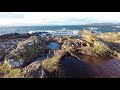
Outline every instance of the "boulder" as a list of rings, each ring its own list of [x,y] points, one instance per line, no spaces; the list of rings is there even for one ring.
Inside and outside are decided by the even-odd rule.
[[[22,73],[23,76],[27,78],[29,77],[32,78],[46,78],[47,76],[47,74],[46,74],[44,69],[42,67],[41,61],[38,61],[34,62],[27,66],[23,68]]]

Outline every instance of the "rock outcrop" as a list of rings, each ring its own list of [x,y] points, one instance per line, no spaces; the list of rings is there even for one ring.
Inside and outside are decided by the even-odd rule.
[[[22,73],[23,76],[27,78],[29,77],[30,78],[47,78],[47,76],[44,69],[42,67],[41,61],[38,61],[34,62],[27,66],[23,68]]]
[[[87,58],[85,63],[85,61],[80,59],[85,59],[80,56],[81,55],[95,56],[96,58],[99,57],[103,56],[111,58],[115,57],[120,59],[120,33],[111,32],[98,34],[100,33],[93,33],[90,31],[86,30],[82,30],[79,32],[80,36],[81,37],[73,36],[57,36],[53,38],[52,37],[51,35],[43,36],[36,35],[35,33],[31,34],[12,34],[8,35],[7,39],[7,35],[4,35],[0,36],[0,61],[4,61],[2,65],[1,63],[0,70],[0,77],[10,77],[39,78],[59,78],[84,77],[90,77],[91,72],[89,72],[89,66],[86,62],[88,62]],[[60,46],[59,50],[57,49],[53,50],[46,47],[52,42],[56,42],[60,44]],[[39,60],[35,61],[34,60],[39,57],[43,57],[43,60]],[[91,62],[96,61],[95,63],[98,61],[92,59],[88,61]]]
[[[116,43],[113,44],[112,42],[108,42],[101,38],[98,38],[97,36],[101,37],[100,36],[100,34],[98,35],[99,34],[94,34],[87,30],[84,30],[79,32],[82,38],[77,39],[75,38],[71,39],[67,38],[62,45],[62,49],[71,53],[72,54],[78,53],[92,56],[98,56],[96,57],[101,56],[108,56],[112,57],[117,56],[118,50],[113,49],[113,48],[111,47],[116,47],[117,43],[115,46],[112,46]]]
[[[69,55],[65,52],[62,50],[57,50],[55,53],[55,55],[53,57],[46,59],[42,61],[33,62],[33,63],[29,65],[24,68],[23,67],[22,74],[23,76],[27,78],[30,78],[28,77],[33,78],[74,78],[72,77],[80,78],[89,77],[91,76],[87,75],[87,64],[83,62],[76,58]]]
[[[62,58],[65,57],[66,54],[65,53],[63,50],[58,50],[56,51],[54,56],[46,59],[42,61],[38,61],[34,62],[27,66],[23,68],[22,73],[23,76],[29,78],[27,77],[34,78],[56,78],[61,76],[61,77],[63,76],[61,75],[65,73],[60,73],[62,68],[60,66],[62,62]],[[58,54],[59,52],[59,56]]]
[[[12,50],[9,54],[5,56],[5,62],[12,68],[19,67],[30,64],[30,63],[34,61],[34,59],[45,54],[47,51],[46,43],[42,41],[42,38],[38,36],[32,36],[26,40],[21,42],[18,44],[16,49]]]
[[[52,78],[57,77],[55,73],[58,73],[60,69],[59,70],[59,65],[60,67],[62,57],[64,57],[65,53],[63,50],[58,50],[56,51],[54,56],[46,59],[42,61],[36,61],[27,66],[23,68],[22,73],[23,76],[29,78],[27,77],[34,78],[50,78],[51,77]],[[59,56],[58,54],[59,52]]]
[[[9,34],[1,35],[0,38],[0,61],[3,61],[5,56],[11,52],[11,51],[17,47],[17,44],[21,41],[25,40],[27,38],[31,36],[28,34],[20,34],[16,33],[14,34]]]

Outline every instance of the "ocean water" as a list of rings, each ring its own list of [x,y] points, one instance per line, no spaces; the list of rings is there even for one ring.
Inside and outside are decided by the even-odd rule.
[[[112,25],[105,25],[107,26],[103,25],[101,26],[93,25],[95,26],[89,25],[65,25],[67,26],[63,25],[65,26],[15,26],[11,27],[13,26],[0,27],[0,35],[4,34],[15,33],[29,33],[38,32],[51,34],[56,35],[77,35],[79,31],[84,29],[88,29],[96,33],[97,32],[101,33],[104,32],[120,32],[120,26]]]

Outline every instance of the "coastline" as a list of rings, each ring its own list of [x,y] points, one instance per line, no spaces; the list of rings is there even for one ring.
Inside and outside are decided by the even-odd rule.
[[[87,30],[80,30],[78,34],[81,36],[61,35],[57,36],[57,34],[54,38],[51,34],[42,35],[41,37],[41,33],[34,33],[28,34],[30,33],[20,34],[16,33],[12,34],[5,34],[0,36],[0,62],[3,62],[0,66],[0,77],[3,78],[30,78],[28,77],[35,78],[87,78],[91,77],[94,78],[99,78],[104,77],[102,78],[109,77],[120,77],[120,69],[119,71],[120,64],[120,60],[120,32],[114,33],[116,32],[96,33],[92,33],[91,31]],[[53,49],[46,47],[50,44],[54,42],[60,45],[59,49],[55,49],[54,51]],[[51,56],[46,57],[42,60],[33,61],[37,58],[48,54],[49,53],[53,55]],[[105,72],[101,74],[100,72]],[[116,68],[116,70],[113,69]]]

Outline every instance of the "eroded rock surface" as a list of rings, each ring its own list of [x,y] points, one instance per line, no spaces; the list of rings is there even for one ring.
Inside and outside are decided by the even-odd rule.
[[[35,62],[34,62],[24,68],[23,67],[22,73],[24,77],[28,77],[37,78],[46,78],[47,76],[43,68],[42,67],[41,61],[37,61]]]
[[[67,51],[71,53],[72,54],[79,53],[92,56],[98,56],[96,57],[101,56],[106,56],[115,57],[117,56],[119,52],[118,52],[119,50],[114,49],[120,46],[120,45],[109,41],[108,43],[108,41],[101,38],[97,38],[100,37],[100,34],[94,34],[87,30],[84,30],[79,32],[81,36],[81,38],[76,38],[78,39],[74,38],[70,39],[71,38],[67,38],[62,45],[62,49]]]
[[[0,61],[3,61],[5,56],[11,52],[12,50],[16,48],[18,43],[25,40],[25,39],[30,37],[30,35],[28,34],[20,34],[14,33],[16,34],[9,34],[1,35],[0,38]]]
[[[9,66],[10,65],[11,68],[23,66],[29,64],[34,61],[34,59],[38,57],[39,56],[40,56],[44,55],[47,51],[46,43],[42,41],[41,37],[37,36],[31,36],[31,37],[24,41],[20,42],[17,46],[17,48],[11,51],[5,58],[6,64],[7,62]]]

